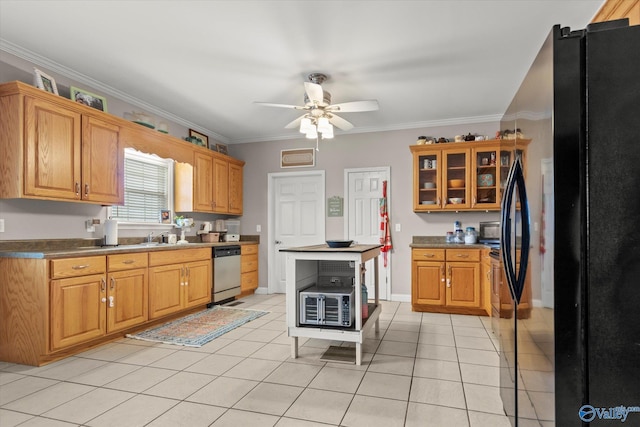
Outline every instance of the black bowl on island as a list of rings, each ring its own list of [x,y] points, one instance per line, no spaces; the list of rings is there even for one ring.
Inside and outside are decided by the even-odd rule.
[[[326,242],[329,247],[332,248],[345,248],[350,247],[353,242],[353,240],[327,240]]]

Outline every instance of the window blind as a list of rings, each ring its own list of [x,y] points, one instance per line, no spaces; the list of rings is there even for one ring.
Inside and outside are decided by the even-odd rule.
[[[125,206],[114,206],[112,210],[112,217],[122,222],[153,223],[160,223],[160,211],[164,209],[170,209],[171,196],[170,191],[170,181],[173,161],[162,159],[156,156],[125,150],[124,183]]]

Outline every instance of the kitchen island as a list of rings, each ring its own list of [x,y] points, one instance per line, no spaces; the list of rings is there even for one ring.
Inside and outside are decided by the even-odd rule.
[[[379,317],[381,310],[378,297],[378,261],[381,245],[354,245],[344,248],[331,248],[324,244],[318,245],[281,249],[280,252],[286,252],[286,315],[288,336],[292,338],[291,358],[298,358],[298,337],[304,337],[339,341],[354,342],[356,346],[356,365],[362,365],[362,345],[365,333],[375,325],[375,332],[379,333]],[[347,327],[319,325],[306,325],[301,323],[299,291],[322,281],[320,265],[331,266],[327,262],[335,261],[346,264],[350,270],[355,296],[351,306],[355,314],[353,325]],[[368,317],[362,318],[362,294],[361,287],[364,275],[364,263],[372,259],[374,260],[374,293],[373,304],[368,304]],[[331,284],[342,277],[336,273],[335,277],[330,278]]]

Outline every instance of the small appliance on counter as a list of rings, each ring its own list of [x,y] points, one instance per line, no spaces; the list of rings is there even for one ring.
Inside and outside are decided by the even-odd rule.
[[[226,220],[225,222],[226,230],[226,234],[224,234],[223,238],[225,242],[236,242],[240,241],[240,221],[236,220]]]
[[[207,243],[220,242],[220,233],[211,231],[213,230],[212,222],[202,222],[201,229],[196,232],[200,237],[202,242]]]
[[[493,247],[499,247],[500,243],[500,236],[501,230],[499,221],[487,221],[479,223],[478,241],[483,244],[487,244]]]

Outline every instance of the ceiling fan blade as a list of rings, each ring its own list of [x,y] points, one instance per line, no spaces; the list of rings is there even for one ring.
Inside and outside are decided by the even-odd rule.
[[[313,83],[309,82],[304,82],[305,88],[306,93],[310,101],[311,102],[320,105],[322,104],[324,100],[322,87],[318,84]]]
[[[353,124],[342,118],[333,114],[331,114],[329,118],[329,122],[341,130],[346,131],[350,130],[354,127]]]
[[[303,110],[308,108],[304,106],[300,106],[284,104],[271,103],[263,102],[254,102],[254,104],[262,106],[273,107],[285,108],[294,109],[298,109]]]
[[[329,111],[342,112],[340,113],[349,112],[354,112],[375,111],[379,109],[379,106],[377,100],[363,100],[330,105],[327,109]]]
[[[301,120],[305,117],[306,117],[306,114],[297,118],[285,126],[286,130],[287,129],[299,128]]]

